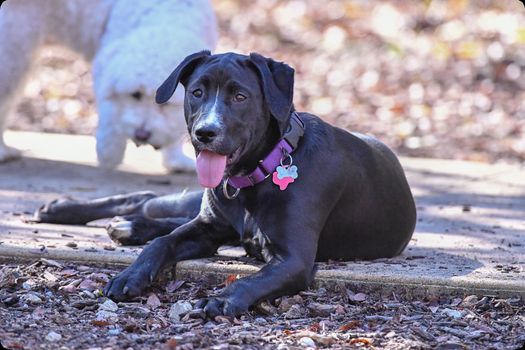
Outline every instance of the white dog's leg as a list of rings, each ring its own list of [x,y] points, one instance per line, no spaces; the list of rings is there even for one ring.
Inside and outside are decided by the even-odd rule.
[[[127,138],[120,128],[119,114],[120,112],[115,103],[109,100],[97,101],[97,107],[99,115],[99,121],[96,134],[96,146],[97,156],[100,166],[107,169],[115,168],[119,164],[120,164],[124,156]]]
[[[25,3],[18,3],[14,0],[3,4],[0,13],[0,33],[1,33],[0,54],[0,162],[2,162],[20,157],[21,153],[20,151],[5,145],[3,135],[7,117],[15,105],[17,99],[21,93],[24,85],[40,41],[41,25],[38,13],[26,8]]]
[[[180,172],[195,172],[195,158],[190,155],[186,154],[183,149],[184,141],[186,139],[185,136],[182,140],[175,142],[164,148],[162,152],[163,158],[163,163],[166,168],[171,172],[175,173]],[[190,146],[189,152],[193,152],[193,150]]]

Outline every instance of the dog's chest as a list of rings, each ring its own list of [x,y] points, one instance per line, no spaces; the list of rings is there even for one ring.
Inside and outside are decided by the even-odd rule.
[[[241,242],[244,248],[249,255],[257,259],[262,261],[269,262],[274,256],[274,254],[271,241],[268,237],[259,227],[251,215],[246,211],[245,218],[245,222],[244,229],[241,235]]]

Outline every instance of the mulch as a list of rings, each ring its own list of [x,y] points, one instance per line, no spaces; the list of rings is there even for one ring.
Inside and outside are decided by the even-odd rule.
[[[0,264],[0,342],[7,349],[288,349],[354,349],[516,349],[525,343],[525,303],[519,298],[500,299],[492,296],[448,295],[420,298],[395,293],[387,295],[368,291],[351,290],[342,284],[332,289],[317,288],[257,305],[248,313],[237,318],[218,317],[213,320],[207,319],[201,309],[192,309],[198,299],[218,293],[237,278],[233,275],[218,284],[205,279],[198,281],[163,280],[156,283],[145,296],[130,302],[115,303],[101,295],[101,290],[110,277],[115,275],[119,270],[42,259],[30,264]]]

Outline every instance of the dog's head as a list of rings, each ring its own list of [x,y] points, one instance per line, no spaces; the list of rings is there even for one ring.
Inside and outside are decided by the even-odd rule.
[[[206,187],[216,187],[224,176],[239,175],[253,170],[260,159],[265,156],[282,136],[289,122],[290,114],[293,110],[293,94],[294,70],[286,64],[253,53],[248,56],[231,53],[212,55],[207,50],[188,56],[173,72],[159,88],[156,95],[156,103],[166,103],[174,93],[180,82],[185,88],[184,112],[190,137],[197,154],[197,168],[200,184]]]

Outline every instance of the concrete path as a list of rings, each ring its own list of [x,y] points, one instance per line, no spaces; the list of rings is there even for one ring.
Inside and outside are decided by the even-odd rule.
[[[525,295],[525,167],[503,165],[488,165],[468,162],[402,158],[403,163],[416,198],[419,218],[416,232],[407,250],[401,257],[369,262],[352,262],[320,264],[316,279],[319,284],[347,283],[359,289],[370,288],[381,288],[386,291],[405,289],[417,294],[440,293],[449,291],[493,295]],[[24,223],[22,218],[27,217],[44,202],[65,195],[82,198],[89,198],[131,191],[148,190],[165,193],[198,187],[192,175],[164,175],[159,153],[147,148],[129,147],[124,164],[115,171],[109,172],[96,168],[94,141],[91,137],[12,132],[8,132],[6,137],[8,144],[27,150],[23,160],[0,165],[0,256],[3,260],[44,258],[78,261],[85,263],[128,265],[141,249],[117,247],[106,236],[102,221],[87,227]],[[179,263],[177,270],[180,278],[206,275],[219,279],[231,274],[247,274],[259,267],[241,256],[238,250],[224,248],[217,258]]]

